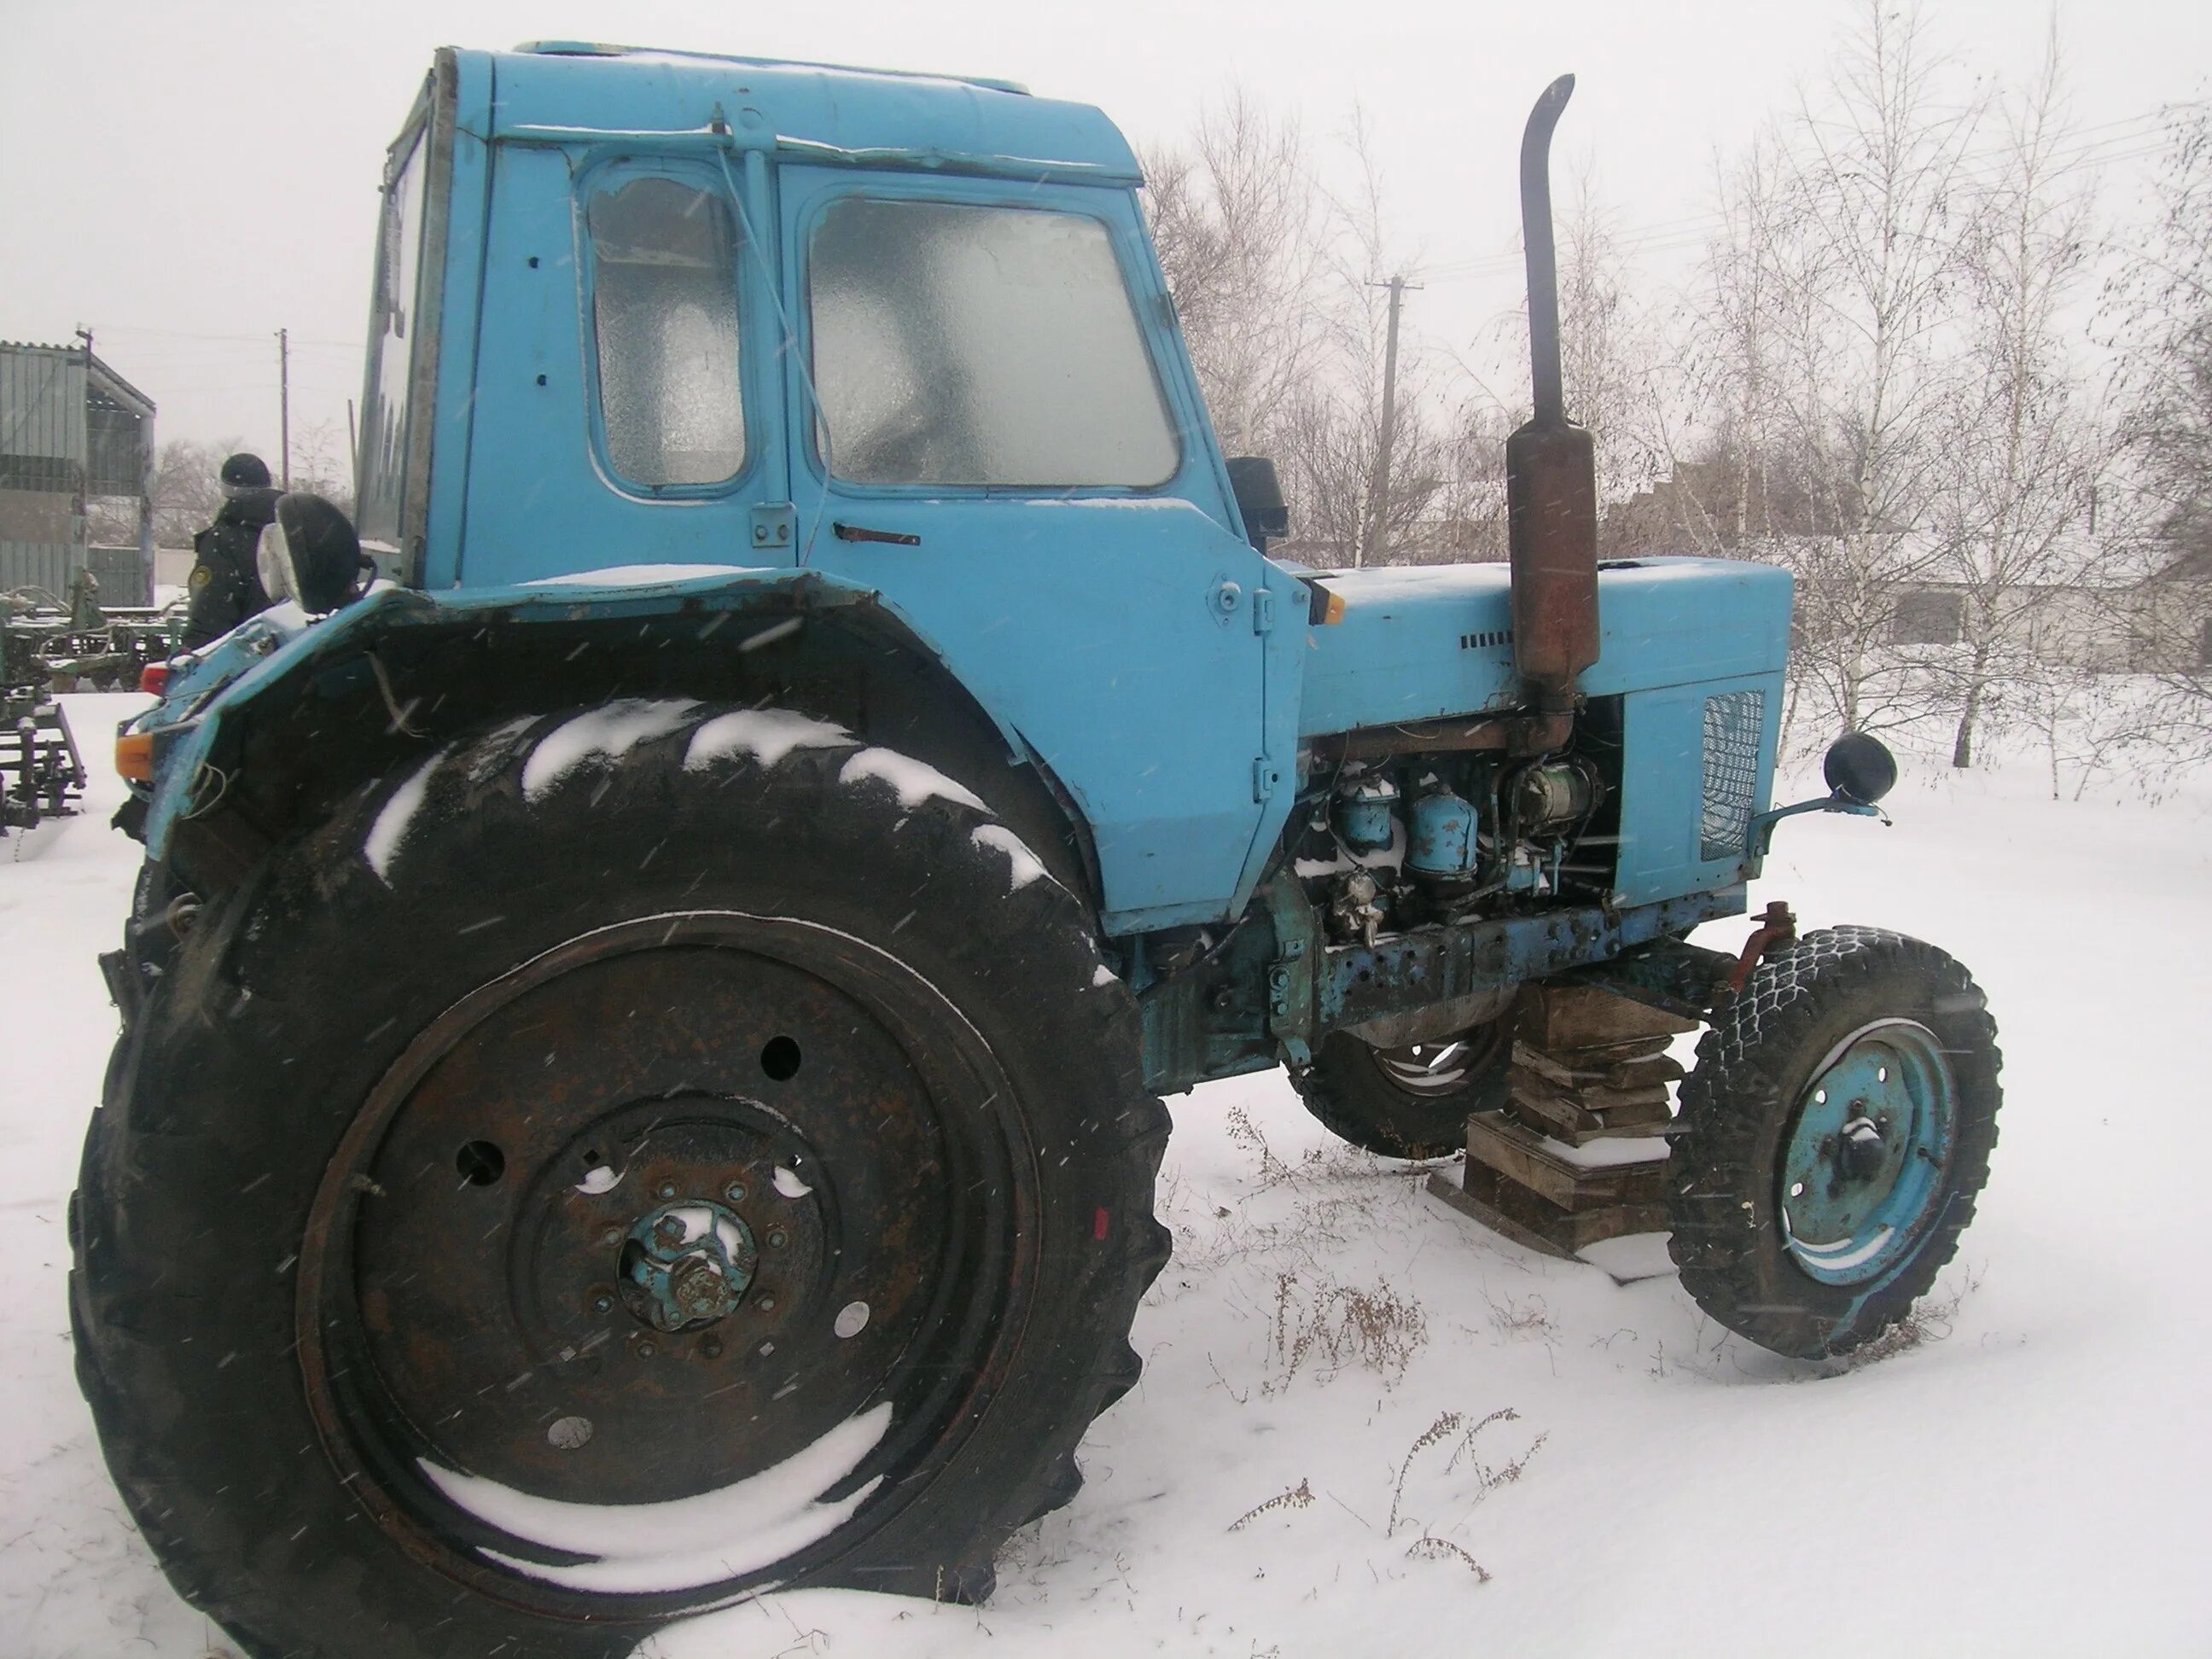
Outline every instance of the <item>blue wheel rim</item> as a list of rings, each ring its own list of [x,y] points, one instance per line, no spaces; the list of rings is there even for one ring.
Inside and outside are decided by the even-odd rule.
[[[1801,1098],[1784,1152],[1778,1199],[1784,1243],[1796,1264],[1813,1279],[1838,1286],[1872,1287],[1902,1266],[1941,1212],[1948,1188],[1958,1113],[1956,1084],[1942,1044],[1928,1028],[1909,1019],[1871,1023],[1846,1036],[1817,1066]]]

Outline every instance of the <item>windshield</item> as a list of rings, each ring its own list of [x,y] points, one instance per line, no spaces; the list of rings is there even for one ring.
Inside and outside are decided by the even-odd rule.
[[[417,120],[383,194],[372,313],[367,385],[364,392],[359,472],[358,527],[362,538],[398,545],[401,538],[401,508],[406,492],[407,428],[416,319],[428,152],[427,123]]]

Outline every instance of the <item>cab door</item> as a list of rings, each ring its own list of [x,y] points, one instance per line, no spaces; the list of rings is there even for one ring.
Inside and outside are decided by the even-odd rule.
[[[463,526],[445,570],[431,569],[431,585],[493,585],[617,568],[790,563],[781,383],[767,260],[744,245],[744,227],[761,223],[760,207],[732,194],[749,186],[697,148],[657,152],[505,140],[494,146]]]
[[[1130,193],[1124,190],[790,166],[780,172],[785,290],[797,339],[786,384],[800,560],[878,591],[1000,722],[1056,774],[1085,812],[1096,841],[1110,929],[1132,931],[1232,915],[1256,869],[1255,843],[1279,826],[1293,787],[1288,709],[1270,720],[1268,657],[1285,629],[1304,634],[1292,580],[1259,556],[1243,537]]]

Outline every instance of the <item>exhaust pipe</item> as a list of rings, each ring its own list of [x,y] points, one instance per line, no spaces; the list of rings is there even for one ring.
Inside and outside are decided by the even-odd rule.
[[[1568,421],[1564,409],[1555,251],[1548,178],[1548,155],[1553,131],[1573,90],[1574,76],[1559,77],[1540,94],[1528,120],[1521,155],[1521,185],[1526,257],[1534,411],[1530,421],[1508,436],[1505,448],[1515,661],[1528,707],[1539,716],[1569,717],[1576,706],[1577,676],[1598,659],[1600,645],[1596,558],[1597,519],[1593,438],[1588,430]],[[1565,717],[1530,722],[1564,737]]]

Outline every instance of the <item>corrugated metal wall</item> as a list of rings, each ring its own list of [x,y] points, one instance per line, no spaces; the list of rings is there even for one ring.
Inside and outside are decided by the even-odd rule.
[[[87,369],[83,352],[76,349],[0,343],[0,589],[32,586],[62,594],[80,558],[84,538],[82,504],[85,483]]]
[[[81,348],[0,343],[0,589],[35,587],[62,597],[75,571],[89,566],[100,580],[102,599],[109,605],[143,605],[150,599],[152,556],[149,501],[154,468],[152,404],[106,365]],[[101,501],[100,520],[113,535],[114,502],[122,501],[124,522],[137,521],[139,547],[88,550],[88,501]]]

